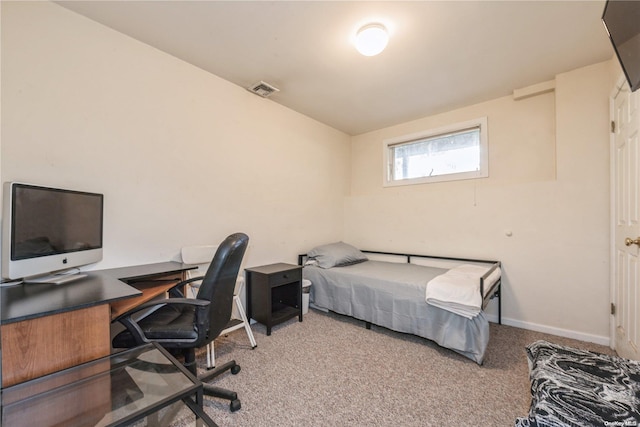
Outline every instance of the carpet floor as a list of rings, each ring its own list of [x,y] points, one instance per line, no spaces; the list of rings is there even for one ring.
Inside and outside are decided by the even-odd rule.
[[[243,408],[232,414],[226,402],[205,396],[205,411],[220,426],[283,427],[292,426],[458,426],[513,426],[515,417],[527,415],[530,402],[529,382],[525,346],[539,339],[613,355],[607,347],[502,325],[491,324],[491,336],[483,366],[427,340],[374,326],[368,331],[362,322],[332,313],[309,310],[302,323],[294,319],[274,327],[271,336],[266,336],[266,328],[259,324],[251,325],[258,345],[253,350],[243,329],[215,340],[216,361],[221,364],[234,358],[242,369],[237,375],[225,374],[214,381],[215,385],[236,390]],[[201,350],[198,354],[199,367],[205,367],[205,353]]]

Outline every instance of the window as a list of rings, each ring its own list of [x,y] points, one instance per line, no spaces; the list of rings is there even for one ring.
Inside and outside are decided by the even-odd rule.
[[[488,171],[487,117],[457,124],[447,127],[386,140],[383,142],[384,156],[384,186],[404,185],[488,177]]]

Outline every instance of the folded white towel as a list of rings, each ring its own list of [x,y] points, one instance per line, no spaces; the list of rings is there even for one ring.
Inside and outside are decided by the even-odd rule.
[[[482,296],[480,292],[480,278],[490,269],[483,266],[464,264],[450,270],[428,282],[426,290],[426,299],[427,303],[455,313],[470,319],[478,315],[482,308]],[[496,279],[501,276],[498,268],[497,275],[493,272],[490,277]],[[485,287],[490,287],[491,281],[487,281]]]

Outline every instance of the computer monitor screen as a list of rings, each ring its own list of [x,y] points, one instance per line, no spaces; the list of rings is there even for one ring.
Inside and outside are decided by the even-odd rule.
[[[4,193],[3,232],[3,277],[11,279],[27,277],[69,269],[96,262],[102,259],[103,233],[103,194],[45,187],[13,182],[5,184]]]

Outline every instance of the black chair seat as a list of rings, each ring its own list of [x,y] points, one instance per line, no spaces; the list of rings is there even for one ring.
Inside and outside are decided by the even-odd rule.
[[[187,347],[190,343],[195,342],[198,338],[198,333],[195,327],[195,307],[182,305],[178,306],[166,305],[161,307],[146,317],[140,320],[138,323],[146,338],[152,341],[175,340],[180,340],[180,347]],[[113,346],[119,348],[128,348],[136,346],[137,342],[134,336],[127,329],[114,337],[113,342]]]

